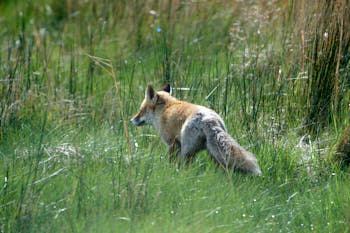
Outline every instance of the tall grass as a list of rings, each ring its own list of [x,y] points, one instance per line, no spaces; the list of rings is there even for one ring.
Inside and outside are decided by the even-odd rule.
[[[349,124],[349,33],[348,26],[349,1],[175,1],[105,1],[89,0],[65,1],[37,0],[30,2],[18,0],[0,3],[1,22],[0,41],[0,232],[58,232],[116,232],[136,231],[153,232],[176,231],[180,232],[275,231],[314,231],[349,232],[349,175],[327,159]],[[137,111],[147,85],[161,86],[170,81],[175,97],[210,107],[222,115],[230,133],[238,142],[256,155],[263,170],[263,177],[251,177],[240,174],[228,175],[215,167],[203,151],[188,168],[179,168],[168,162],[167,150],[150,127],[136,128],[127,124],[127,118]]]
[[[311,131],[317,131],[327,123],[331,121],[332,117],[335,116],[332,111],[337,111],[338,105],[344,97],[342,91],[339,97],[338,86],[349,85],[347,79],[339,80],[340,73],[349,69],[349,48],[350,40],[349,23],[346,19],[350,17],[349,1],[322,1],[315,4],[312,9],[305,8],[305,3],[301,14],[310,15],[314,14],[314,17],[308,17],[302,22],[304,29],[301,30],[302,54],[302,65],[306,64],[309,77],[308,99],[309,107],[306,123],[310,126]],[[340,104],[341,108],[347,107]]]

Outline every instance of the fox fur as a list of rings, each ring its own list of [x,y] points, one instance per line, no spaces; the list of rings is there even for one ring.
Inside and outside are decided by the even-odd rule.
[[[199,151],[206,148],[210,156],[221,166],[225,169],[234,169],[246,173],[250,173],[260,175],[261,171],[256,158],[253,154],[247,151],[242,147],[228,134],[224,123],[220,116],[212,110],[202,106],[178,100],[169,93],[171,89],[169,83],[160,90],[156,92],[150,84],[147,88],[145,98],[142,103],[139,111],[130,121],[136,126],[150,124],[156,129],[164,143],[169,147],[169,151],[172,156],[177,148],[180,147],[180,157],[185,160],[189,160]]]

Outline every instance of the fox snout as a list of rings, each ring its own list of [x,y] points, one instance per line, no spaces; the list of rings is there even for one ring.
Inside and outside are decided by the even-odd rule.
[[[145,124],[146,123],[145,120],[142,120],[136,116],[134,117],[129,121],[134,125],[137,126],[141,126]]]

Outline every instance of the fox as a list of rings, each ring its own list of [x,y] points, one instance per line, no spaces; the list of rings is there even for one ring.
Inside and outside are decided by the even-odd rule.
[[[189,161],[194,157],[197,152],[206,149],[211,158],[220,166],[226,170],[238,171],[249,174],[261,175],[262,173],[257,160],[255,156],[242,147],[230,136],[222,119],[215,111],[203,106],[179,100],[172,96],[170,84],[167,84],[158,91],[155,90],[152,85],[148,85],[145,93],[145,97],[138,112],[130,120],[134,126],[152,125],[159,135],[162,140],[168,147],[170,156],[170,160],[174,157],[180,157],[182,160]]]

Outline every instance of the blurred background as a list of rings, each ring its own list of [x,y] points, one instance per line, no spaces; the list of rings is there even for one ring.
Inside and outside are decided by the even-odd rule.
[[[222,87],[208,98],[211,106],[219,97],[218,111],[227,111],[231,92],[241,97],[245,105],[242,113],[249,124],[258,118],[260,107],[278,109],[277,114],[285,114],[298,122],[305,121],[303,126],[316,133],[319,128],[331,123],[349,109],[349,5],[347,1],[222,1],[100,1],[89,0],[39,1],[14,1],[1,1],[1,27],[0,31],[1,45],[1,135],[25,121],[35,122],[47,111],[51,120],[72,119],[71,114],[86,114],[85,119],[89,120],[93,117],[106,120],[108,113],[118,107],[112,103],[114,92],[113,78],[104,72],[90,55],[106,59],[113,66],[123,101],[130,99],[139,103],[143,90],[147,84],[152,83],[157,87],[169,81],[174,87],[206,89],[210,92],[214,87]],[[198,92],[178,94],[184,95],[197,96]]]

